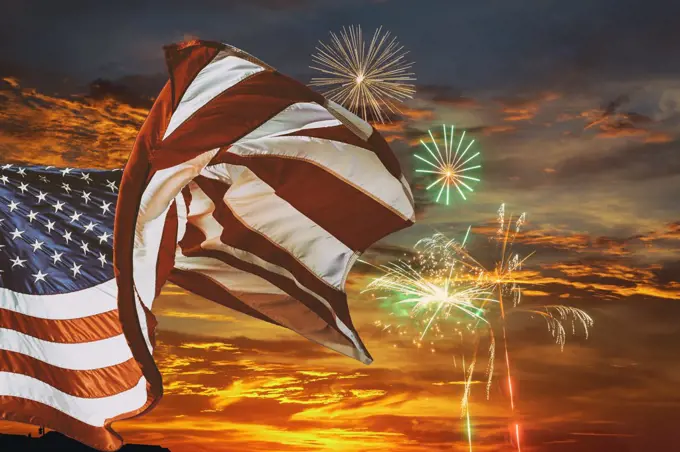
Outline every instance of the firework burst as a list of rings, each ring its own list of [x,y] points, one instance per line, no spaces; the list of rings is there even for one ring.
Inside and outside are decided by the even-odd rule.
[[[320,42],[312,59],[315,65],[309,67],[323,73],[324,77],[316,77],[311,80],[310,85],[325,89],[324,95],[365,119],[378,121],[382,123],[389,122],[389,115],[401,112],[396,105],[414,96],[415,88],[411,81],[415,81],[414,74],[409,71],[413,65],[405,60],[407,53],[394,37],[390,39],[390,32],[382,33],[382,27],[378,28],[367,47],[360,27],[350,26],[347,31],[344,27],[339,36],[331,32],[331,44]]]
[[[377,267],[384,273],[371,282],[364,291],[377,291],[388,292],[382,300],[389,300],[393,306],[411,305],[410,317],[421,318],[421,328],[418,347],[426,335],[436,331],[439,340],[445,336],[440,332],[453,329],[463,343],[463,333],[471,333],[475,343],[472,359],[463,368],[465,387],[461,403],[461,414],[465,419],[466,436],[472,451],[469,399],[472,379],[477,361],[477,352],[482,336],[476,332],[485,333],[489,344],[486,374],[486,398],[489,400],[495,365],[496,335],[500,334],[509,393],[510,407],[514,417],[516,413],[506,327],[508,316],[522,313],[545,320],[549,332],[562,349],[566,343],[567,326],[570,322],[572,334],[576,334],[578,325],[588,335],[589,328],[593,326],[593,319],[584,311],[570,306],[550,305],[520,307],[522,284],[535,284],[528,275],[522,273],[522,266],[533,253],[523,257],[513,250],[514,242],[526,220],[526,214],[521,214],[514,222],[511,215],[506,221],[505,208],[503,204],[498,211],[498,229],[495,237],[500,251],[500,256],[489,270],[466,249],[470,228],[461,242],[438,233],[418,241],[415,247],[415,257],[409,261],[398,261]],[[514,422],[511,427],[517,449],[520,450],[520,423]],[[458,326],[462,321],[468,328],[446,327],[453,319]],[[405,331],[393,322],[388,326],[402,335]],[[512,299],[512,306],[505,306]]]
[[[464,144],[466,131],[462,132],[454,151],[454,126],[451,126],[447,135],[447,125],[443,125],[443,153],[431,131],[428,131],[432,148],[422,139],[421,143],[428,153],[424,156],[415,154],[416,158],[427,164],[426,169],[416,169],[416,172],[434,175],[437,179],[427,186],[427,190],[440,187],[435,201],[439,203],[445,191],[445,204],[449,206],[451,187],[455,188],[463,200],[467,199],[463,189],[473,192],[471,185],[481,180],[471,175],[471,171],[482,167],[473,161],[480,156],[480,152],[468,153],[475,141],[474,139]]]
[[[470,277],[466,270],[471,267],[462,265],[450,247],[436,246],[431,240],[425,239],[415,244],[415,255],[410,261],[400,260],[376,267],[382,271],[383,275],[373,280],[362,292],[379,291],[398,295],[397,305],[411,305],[411,317],[425,316],[424,327],[420,334],[420,341],[426,336],[436,321],[452,317],[456,312],[462,314],[469,320],[489,324],[485,318],[483,305],[496,302],[487,286],[479,283],[478,279]]]

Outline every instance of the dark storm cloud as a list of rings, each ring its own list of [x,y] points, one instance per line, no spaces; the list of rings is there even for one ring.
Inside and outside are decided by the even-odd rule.
[[[127,77],[126,80],[119,82],[102,79],[97,79],[89,84],[89,91],[87,97],[94,100],[112,99],[120,103],[129,105],[130,107],[150,109],[157,94],[162,87],[165,80],[159,83],[155,80],[146,78],[136,77]],[[136,88],[131,88],[131,84],[135,84]]]
[[[665,262],[661,268],[655,271],[657,277],[660,283],[664,284],[668,284],[678,280],[678,275],[680,275],[680,261],[673,261],[669,262]]]
[[[641,143],[630,142],[612,150],[603,150],[566,158],[553,165],[550,171],[545,171],[545,165],[537,168],[537,163],[522,157],[487,158],[484,163],[484,174],[487,180],[491,180],[496,188],[511,187],[526,189],[540,186],[572,184],[576,183],[595,186],[601,184],[603,180],[617,180],[640,181],[673,177],[680,174],[680,140],[660,143]]]
[[[111,75],[97,72],[104,68],[116,68],[116,75],[162,70],[161,45],[181,39],[187,33],[209,39],[224,39],[243,47],[289,73],[298,73],[309,65],[308,58],[318,39],[327,39],[329,31],[358,22],[369,30],[382,24],[397,35],[415,61],[419,84],[449,86],[453,83],[461,90],[522,86],[531,91],[545,86],[587,84],[608,75],[621,80],[653,74],[667,74],[680,72],[680,58],[673,58],[680,32],[668,18],[676,16],[680,10],[678,2],[622,0],[547,2],[535,0],[519,2],[481,1],[455,5],[455,14],[449,14],[450,1],[431,0],[417,8],[418,23],[431,25],[424,27],[413,27],[413,2],[406,0],[379,2],[353,0],[344,2],[297,0],[255,0],[247,2],[227,2],[214,0],[180,1],[131,1],[98,3],[71,0],[62,2],[12,2],[5,10],[0,25],[7,39],[0,50],[0,60],[44,70],[49,68],[89,74],[90,79]],[[442,94],[441,102],[470,102],[462,92]]]
[[[680,4],[660,1],[649,2],[604,0],[596,2],[580,1],[566,3],[550,2],[530,2],[534,7],[521,22],[534,30],[534,36],[538,36],[536,28],[542,28],[542,33],[532,46],[527,46],[528,55],[521,65],[527,73],[527,81],[540,83],[553,82],[566,88],[582,87],[592,87],[595,82],[608,78],[616,80],[635,79],[653,74],[667,74],[680,72],[680,63],[676,58],[668,59],[678,51],[674,44],[680,40],[680,29],[664,18],[680,14]],[[528,71],[535,71],[535,77]]]
[[[478,106],[478,103],[475,99],[465,96],[462,91],[453,87],[444,85],[418,85],[417,88],[418,97],[430,99],[435,103],[441,105],[459,108],[469,108]]]
[[[122,14],[133,14],[156,9],[158,13],[165,12],[171,14],[175,11],[186,11],[192,9],[202,11],[210,10],[215,11],[232,11],[248,7],[277,9],[299,8],[309,5],[310,0],[252,0],[248,2],[232,2],[220,0],[195,0],[189,5],[183,0],[165,0],[161,2],[154,0],[119,0],[113,5],[99,4],[84,0],[61,0],[57,2],[29,1],[23,2],[16,2],[9,9],[10,13],[28,15],[47,14],[53,19],[86,19],[98,15],[116,11]]]
[[[595,174],[606,177],[614,176],[620,179],[629,180],[635,180],[655,178],[663,178],[680,174],[680,140],[666,143],[652,143],[640,145],[633,144],[616,151],[600,155],[574,157],[566,160],[556,166],[556,178],[563,180],[573,180],[589,178]]]

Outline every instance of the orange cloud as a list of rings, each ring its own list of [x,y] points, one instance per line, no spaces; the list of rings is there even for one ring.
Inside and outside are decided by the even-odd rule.
[[[502,133],[513,132],[517,130],[517,128],[513,126],[507,125],[498,125],[494,126],[488,126],[482,128],[482,133],[485,135],[499,134]]]
[[[655,131],[650,131],[645,138],[645,143],[664,143],[673,141],[675,138],[671,135],[667,133],[663,132]]]
[[[654,231],[648,234],[640,236],[639,240],[643,242],[652,242],[664,240],[680,240],[680,222],[676,222],[674,223],[670,223],[665,226],[665,228],[659,231]]]
[[[377,123],[373,125],[375,129],[382,133],[394,133],[403,132],[405,129],[405,125],[403,120],[399,120],[389,123]]]
[[[503,119],[506,121],[523,121],[533,119],[536,115],[538,111],[538,106],[530,106],[532,107],[520,108],[504,108],[503,111],[507,116]]]
[[[625,265],[621,263],[609,262],[597,263],[599,264],[565,263],[552,264],[545,267],[558,270],[568,276],[576,277],[597,276],[604,278],[615,278],[624,281],[634,282],[639,281],[651,281],[655,276],[654,271],[662,268],[662,265],[652,265],[645,268],[636,268]]]
[[[212,350],[217,351],[233,351],[238,349],[232,345],[220,342],[214,342],[212,343],[185,343],[179,346],[180,348],[191,349]]]
[[[516,241],[523,244],[577,252],[611,256],[629,256],[641,249],[652,251],[651,247],[657,242],[668,240],[680,240],[680,223],[667,224],[666,229],[645,234],[638,234],[630,237],[616,238],[601,236],[592,236],[588,234],[551,230],[530,229],[516,234]],[[473,227],[474,233],[489,236],[495,235],[497,230],[495,225]]]
[[[647,136],[649,132],[646,130],[633,127],[618,127],[610,125],[605,124],[600,127],[600,131],[595,137],[602,138],[609,138],[632,137],[636,137]]]
[[[599,138],[609,139],[614,138],[638,138],[647,143],[664,143],[672,141],[676,138],[668,133],[649,129],[645,125],[653,122],[651,119],[645,116],[633,113],[622,113],[613,111],[593,110],[587,110],[578,116],[589,121],[584,129],[596,128],[598,132],[595,136]]]
[[[499,99],[499,101],[503,107],[502,111],[507,115],[504,120],[509,122],[530,120],[534,118],[540,109],[543,103],[551,102],[562,97],[559,93],[551,92],[546,92],[538,95],[537,97],[529,99],[516,98],[512,99]]]
[[[191,319],[204,320],[216,322],[232,322],[236,320],[235,317],[229,315],[215,314],[196,313],[180,311],[168,310],[161,310],[155,313],[158,317],[167,317],[187,319]]]
[[[544,268],[557,270],[571,279],[567,279],[541,276],[529,280],[539,284],[558,284],[575,288],[604,293],[615,298],[622,297],[641,296],[676,300],[680,299],[680,287],[673,283],[661,284],[657,281],[654,271],[663,268],[659,265],[653,265],[643,268],[631,267],[621,263],[608,262],[592,263],[561,263],[548,265]],[[587,282],[578,279],[591,279],[595,278],[608,281],[617,280],[620,283]]]
[[[587,250],[591,244],[591,237],[586,234],[559,234],[555,232],[546,230],[528,230],[523,231],[516,235],[516,242],[528,245],[543,246],[547,246],[559,249],[580,250]],[[474,233],[489,236],[494,236],[497,232],[497,226],[490,226],[477,226],[472,229]]]
[[[552,294],[551,293],[543,291],[537,290],[526,290],[522,291],[522,296],[532,296],[536,297],[543,296],[549,296]]]
[[[15,79],[5,79],[12,89],[0,91],[0,147],[4,161],[16,161],[48,165],[78,164],[89,167],[106,168],[121,167],[126,160],[139,129],[148,112],[142,108],[134,108],[109,98],[95,100],[84,97],[59,98],[42,94],[33,89],[22,89]]]
[[[400,109],[400,114],[391,122],[383,124],[381,123],[377,123],[373,124],[374,128],[381,133],[388,143],[407,140],[404,134],[409,124],[415,122],[434,118],[434,111],[427,109],[421,109],[402,106]]]
[[[400,115],[404,120],[411,121],[415,121],[431,119],[435,116],[433,110],[427,109],[410,108],[403,106],[400,109]]]

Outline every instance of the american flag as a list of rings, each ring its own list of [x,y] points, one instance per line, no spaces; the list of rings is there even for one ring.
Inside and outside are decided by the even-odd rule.
[[[87,431],[89,426],[103,426],[106,419],[120,413],[117,401],[131,388],[143,396],[144,390],[139,370],[122,333],[116,307],[116,285],[112,262],[112,249],[115,208],[122,171],[100,171],[47,167],[25,167],[8,164],[0,167],[0,418],[46,425],[81,439],[80,430]]]
[[[413,198],[398,163],[386,142],[368,123],[244,52],[222,43],[194,41],[165,48],[170,79],[159,95],[140,132],[115,194],[121,172],[73,171],[33,168],[30,173],[50,179],[43,188],[52,206],[41,206],[45,213],[31,220],[30,194],[37,198],[38,183],[22,192],[19,172],[11,173],[1,241],[12,244],[12,257],[41,255],[23,268],[3,261],[2,325],[0,347],[11,359],[2,360],[0,372],[1,416],[10,419],[46,425],[101,450],[116,450],[122,443],[110,423],[149,411],[162,396],[162,379],[153,359],[155,319],[150,309],[166,281],[240,312],[291,329],[309,339],[368,364],[372,360],[351,321],[344,287],[350,270],[362,252],[379,239],[414,222]],[[103,208],[117,196],[117,215]],[[25,237],[13,238],[14,229],[26,228]],[[46,231],[46,221],[54,221],[55,231]],[[61,210],[50,216],[58,201],[64,203]],[[55,251],[63,253],[62,261],[53,262]],[[72,240],[66,243],[63,235],[72,230]],[[115,243],[111,267],[111,232]],[[82,197],[91,189],[87,204]]]

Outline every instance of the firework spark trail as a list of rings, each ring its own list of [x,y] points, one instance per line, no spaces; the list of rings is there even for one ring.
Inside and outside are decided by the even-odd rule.
[[[415,86],[407,82],[415,81],[414,74],[409,72],[413,64],[405,60],[406,53],[394,37],[390,40],[390,32],[382,33],[382,26],[376,30],[367,50],[360,27],[350,26],[347,31],[344,27],[339,36],[332,32],[330,45],[319,41],[320,46],[316,49],[318,53],[311,57],[316,66],[309,67],[326,75],[323,77],[316,77],[311,80],[310,86],[324,87],[329,88],[324,94],[330,99],[343,105],[351,111],[367,120],[371,117],[382,123],[389,122],[388,112],[393,114],[400,112],[396,104],[413,97]]]
[[[448,138],[446,125],[442,125],[443,133],[444,149],[442,153],[432,132],[427,130],[436,153],[421,139],[420,141],[431,157],[426,158],[417,154],[413,154],[417,158],[428,165],[428,169],[415,169],[420,173],[434,174],[437,179],[425,188],[429,190],[439,184],[440,188],[435,201],[439,202],[446,189],[446,206],[450,201],[450,190],[452,186],[456,188],[463,200],[467,199],[461,187],[473,192],[473,188],[469,185],[470,181],[479,182],[480,179],[464,173],[481,167],[481,165],[466,165],[479,156],[480,151],[463,160],[465,156],[475,141],[474,139],[470,141],[462,152],[460,152],[466,133],[463,130],[454,154],[453,150],[454,126],[451,126]]]
[[[462,358],[462,365],[465,383],[464,390],[464,394],[461,403],[462,412],[461,417],[465,416],[465,420],[469,451],[472,452],[472,437],[469,402],[470,396],[470,388],[475,365],[476,363],[476,352],[474,353],[472,362],[468,368],[466,368],[464,356]]]
[[[589,329],[594,323],[592,318],[584,311],[580,309],[558,305],[545,305],[535,309],[513,309],[509,313],[525,313],[537,315],[545,320],[549,332],[555,338],[556,342],[560,347],[562,351],[566,343],[566,338],[567,334],[563,322],[571,319],[572,330],[572,334],[576,334],[576,322],[581,324],[586,340],[589,335]]]
[[[498,295],[501,317],[501,321],[505,356],[507,375],[510,402],[513,419],[515,416],[515,408],[514,393],[512,383],[511,368],[510,364],[506,328],[505,310],[503,300],[503,287],[499,285]],[[503,249],[501,255],[501,260],[499,265],[497,265],[497,274],[502,274],[506,266],[505,259],[512,216],[510,216],[503,241]],[[521,452],[519,432],[519,424],[515,424],[516,442],[518,452]],[[521,225],[518,220],[515,235],[513,235],[513,240]],[[520,293],[516,288],[513,280],[513,289],[516,289],[515,293]],[[520,218],[524,219],[524,214]],[[519,266],[517,263],[513,266]]]

